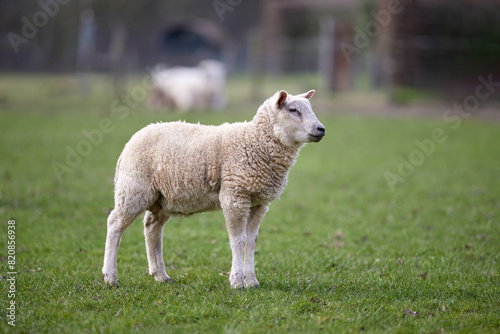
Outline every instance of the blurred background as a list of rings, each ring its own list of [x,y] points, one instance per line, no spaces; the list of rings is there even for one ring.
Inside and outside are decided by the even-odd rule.
[[[318,89],[323,97],[335,98],[337,109],[383,110],[387,106],[409,105],[461,98],[474,93],[480,75],[498,77],[500,71],[500,1],[494,0],[374,0],[360,1],[338,0],[194,0],[174,1],[152,0],[135,1],[117,0],[0,0],[0,72],[5,75],[20,74],[50,74],[76,79],[63,81],[60,93],[75,94],[86,97],[99,87],[113,97],[120,97],[130,86],[140,84],[140,80],[161,70],[180,66],[193,67],[207,59],[221,61],[230,87],[239,87],[239,92],[228,90],[220,93],[230,106],[240,101],[259,101],[280,89]],[[496,90],[483,106],[496,108],[500,89]],[[0,99],[7,103],[5,93],[0,92]],[[218,107],[222,108],[227,104],[219,103]],[[146,89],[148,96],[153,89]]]
[[[423,332],[432,333],[499,332],[500,185],[500,0],[0,0],[0,217],[7,232],[7,218],[16,220],[18,325],[20,332],[136,332],[142,329],[161,332],[334,332]],[[130,226],[119,252],[120,289],[110,289],[100,283],[107,218],[113,207],[113,184],[115,167],[121,151],[132,135],[147,124],[181,120],[192,123],[219,124],[251,120],[260,104],[281,89],[297,94],[316,89],[311,105],[327,131],[324,141],[306,146],[289,175],[287,188],[279,201],[274,202],[260,230],[257,263],[264,287],[252,293],[227,294],[230,249],[221,212],[193,216],[188,223],[170,223],[164,235],[166,265],[174,283],[164,286],[151,284],[147,269],[141,223]],[[7,237],[1,238],[0,249],[7,250]]]

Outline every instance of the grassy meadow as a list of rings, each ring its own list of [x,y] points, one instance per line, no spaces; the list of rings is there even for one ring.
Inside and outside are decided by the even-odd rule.
[[[2,270],[0,333],[286,333],[499,333],[500,324],[500,123],[470,118],[454,129],[440,118],[444,110],[437,108],[434,117],[379,117],[348,114],[336,106],[337,97],[318,90],[311,103],[328,132],[322,142],[305,146],[289,175],[288,185],[281,198],[273,202],[261,226],[256,251],[256,269],[261,288],[236,291],[229,288],[231,253],[222,213],[206,213],[169,221],[164,230],[164,259],[172,281],[161,285],[147,274],[147,262],[142,224],[139,218],[125,233],[118,252],[118,287],[107,286],[101,278],[107,215],[113,206],[113,178],[117,157],[132,134],[151,122],[181,120],[211,124],[250,120],[263,99],[281,88],[297,94],[316,86],[314,77],[262,83],[262,98],[250,98],[248,82],[242,77],[230,80],[228,109],[220,112],[195,111],[185,114],[148,110],[141,98],[129,99],[128,103],[112,99],[106,79],[91,77],[87,96],[76,78],[67,76],[1,75],[0,80],[0,262]],[[8,324],[9,288],[8,246],[8,220],[15,220],[15,327]],[[447,136],[427,155],[415,142],[429,140],[437,127]],[[125,90],[140,97],[141,78],[135,79]],[[405,177],[399,171],[411,159],[415,164]],[[387,182],[387,172],[400,177],[392,188]]]

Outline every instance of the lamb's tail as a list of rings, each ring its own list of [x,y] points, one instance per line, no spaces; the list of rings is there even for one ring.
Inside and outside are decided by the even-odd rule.
[[[122,157],[122,155],[120,155],[119,160],[118,158],[116,169],[115,171],[114,184],[116,186],[118,179],[119,175],[120,165]]]

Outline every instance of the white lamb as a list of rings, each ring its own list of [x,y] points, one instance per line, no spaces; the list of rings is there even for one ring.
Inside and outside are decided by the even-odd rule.
[[[254,271],[254,250],[259,226],[270,202],[280,196],[287,181],[287,175],[304,143],[320,141],[325,134],[325,129],[315,116],[309,101],[315,90],[294,97],[281,90],[262,104],[251,122],[207,126],[180,122],[152,124],[137,132],[126,145],[117,163],[115,179],[115,207],[108,217],[103,273],[105,282],[117,284],[117,251],[123,231],[145,210],[144,229],[150,274],[158,281],[166,281],[171,278],[166,274],[162,251],[162,234],[164,225],[172,216],[188,216],[195,213],[222,209],[226,221],[232,252],[232,265],[229,279],[232,288],[254,287],[259,285]]]
[[[195,67],[174,67],[166,69],[158,69],[152,73],[154,85],[149,101],[149,105],[153,108],[168,108],[172,107],[181,112],[185,112],[189,110],[198,108],[203,109],[211,108],[216,109],[222,109],[225,104],[225,93],[226,71],[223,63],[215,60],[203,60]]]

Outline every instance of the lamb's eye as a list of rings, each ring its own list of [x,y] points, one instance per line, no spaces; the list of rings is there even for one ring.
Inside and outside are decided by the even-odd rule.
[[[292,113],[297,113],[298,111],[298,110],[294,108],[290,108],[289,111]]]

